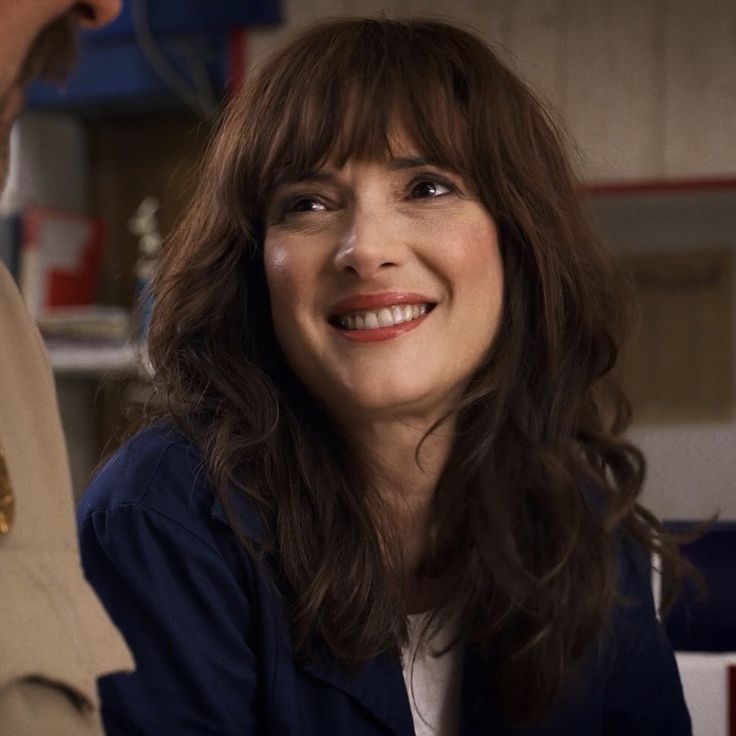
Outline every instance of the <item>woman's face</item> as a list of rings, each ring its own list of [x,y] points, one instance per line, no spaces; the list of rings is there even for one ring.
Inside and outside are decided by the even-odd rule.
[[[494,340],[502,311],[503,275],[495,221],[459,176],[424,160],[410,144],[393,144],[392,158],[376,161],[350,159],[342,169],[327,165],[302,180],[281,184],[270,201],[263,258],[276,336],[291,369],[332,414],[347,423],[391,419],[432,421],[452,407]]]

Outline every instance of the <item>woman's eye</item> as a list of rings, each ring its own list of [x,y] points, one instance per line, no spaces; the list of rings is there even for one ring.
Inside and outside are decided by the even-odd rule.
[[[285,214],[297,213],[318,212],[325,211],[326,209],[325,205],[321,202],[313,198],[307,197],[300,197],[286,204],[284,208]]]
[[[411,190],[411,194],[412,198],[434,198],[448,194],[452,191],[452,187],[448,184],[435,180],[422,180],[414,184]]]

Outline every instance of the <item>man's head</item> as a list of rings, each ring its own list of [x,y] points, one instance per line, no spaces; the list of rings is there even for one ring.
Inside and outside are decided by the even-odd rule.
[[[62,81],[70,70],[75,60],[77,29],[100,27],[114,19],[120,10],[122,0],[85,0],[81,2],[73,0],[0,0],[0,192],[4,185],[7,173],[9,136],[11,127],[22,106],[24,86],[39,76],[55,81]]]

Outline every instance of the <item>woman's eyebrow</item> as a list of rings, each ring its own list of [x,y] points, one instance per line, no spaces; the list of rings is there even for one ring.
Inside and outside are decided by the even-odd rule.
[[[388,159],[388,167],[392,170],[402,170],[414,168],[419,168],[425,166],[442,166],[437,160],[427,157],[418,156],[414,157],[392,157]]]
[[[284,186],[297,185],[303,183],[309,183],[334,182],[337,177],[337,171],[328,167],[308,170],[295,175],[287,173],[279,174],[275,177],[275,189]],[[390,171],[399,171],[427,166],[433,166],[446,169],[446,165],[433,158],[422,156],[402,156],[398,157],[389,157],[385,162]]]
[[[302,172],[297,175],[284,174],[275,178],[275,189],[283,186],[296,185],[303,183],[309,183],[332,182],[335,178],[335,173],[328,169],[320,169]]]

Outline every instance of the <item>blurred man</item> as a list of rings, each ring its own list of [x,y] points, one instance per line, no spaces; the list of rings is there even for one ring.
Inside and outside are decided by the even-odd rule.
[[[5,736],[101,734],[95,681],[101,674],[133,667],[127,648],[84,580],[80,567],[74,527],[70,478],[52,376],[42,342],[6,269],[0,265],[0,733]],[[0,191],[7,177],[10,127],[22,108],[24,85],[37,76],[61,81],[74,63],[78,27],[91,28],[106,24],[118,14],[121,0],[0,0]]]

